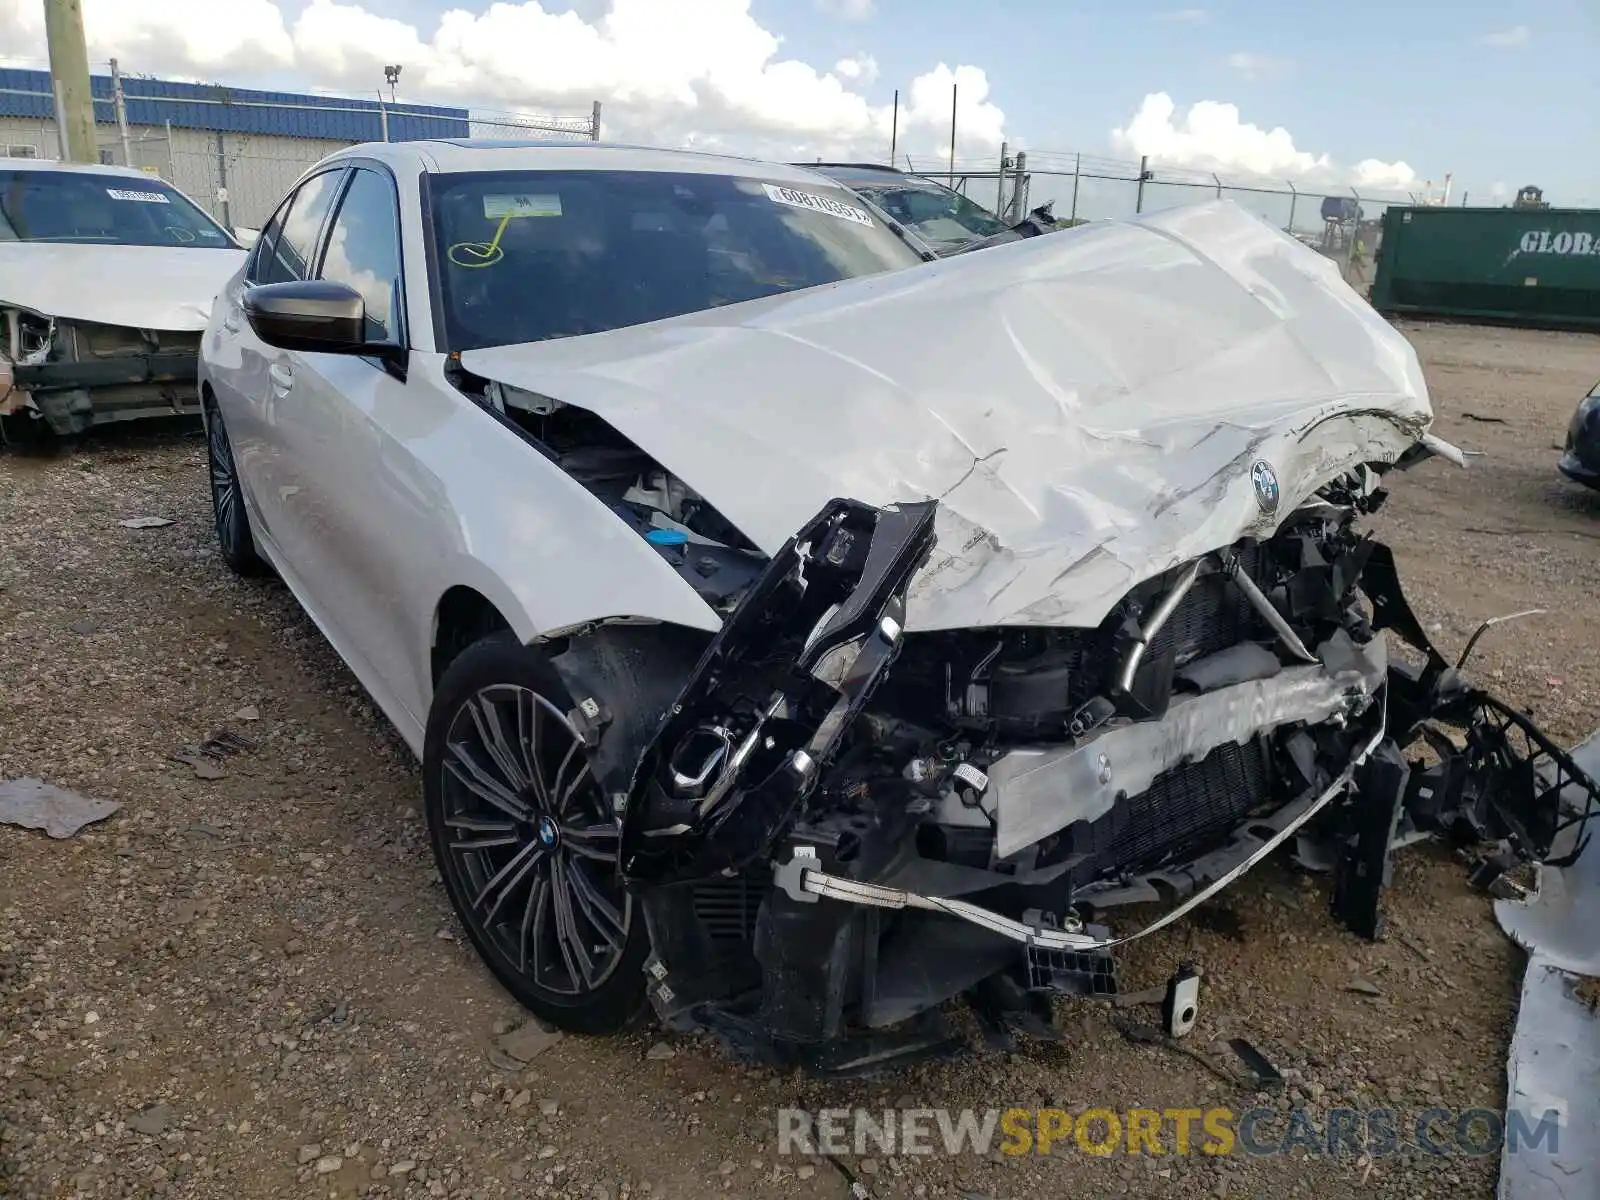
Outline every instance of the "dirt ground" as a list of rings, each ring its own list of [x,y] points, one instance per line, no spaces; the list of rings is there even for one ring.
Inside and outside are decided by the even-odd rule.
[[[1237,1035],[1256,1043],[1289,1076],[1290,1092],[1255,1096],[1186,1053],[1125,1040],[1101,1005],[1062,1004],[1066,1042],[912,1068],[872,1082],[823,1082],[737,1065],[707,1040],[666,1038],[653,1028],[616,1040],[561,1039],[520,1067],[497,1048],[523,1017],[460,939],[423,839],[418,775],[406,751],[281,585],[234,580],[215,555],[197,435],[167,431],[96,439],[52,460],[0,457],[0,778],[35,776],[122,804],[115,816],[67,840],[0,826],[0,1194],[21,1197],[574,1197],[940,1197],[1000,1200],[1041,1195],[1490,1197],[1498,1159],[1452,1156],[1091,1156],[1074,1148],[1045,1156],[780,1156],[774,1131],[778,1107],[1251,1107],[1498,1107],[1522,961],[1447,853],[1419,846],[1398,856],[1387,940],[1368,945],[1329,924],[1325,882],[1269,863],[1228,893],[1222,907],[1140,943],[1124,964],[1132,986],[1160,981],[1183,956],[1207,971],[1195,1052]],[[1482,618],[1535,606],[1549,611],[1486,636],[1473,667],[1567,742],[1600,725],[1600,659],[1594,649],[1600,577],[1600,500],[1556,474],[1557,444],[1578,398],[1600,373],[1600,338],[1465,327],[1410,325],[1439,409],[1437,433],[1480,455],[1465,473],[1435,460],[1400,478],[1376,527],[1396,548],[1415,603],[1442,646],[1457,650]],[[167,755],[226,726],[257,743],[209,780]],[[170,517],[172,526],[128,530],[121,518]]]

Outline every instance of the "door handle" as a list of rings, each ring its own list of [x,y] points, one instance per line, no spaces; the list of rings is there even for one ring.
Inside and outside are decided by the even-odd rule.
[[[292,371],[288,366],[278,363],[272,363],[268,369],[268,375],[275,393],[279,395],[286,394],[294,385],[294,376]]]

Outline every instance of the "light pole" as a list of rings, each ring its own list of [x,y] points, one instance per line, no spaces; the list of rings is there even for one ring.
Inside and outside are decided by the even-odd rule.
[[[402,69],[401,65],[385,65],[384,70],[385,79],[390,89],[390,100],[392,106],[395,102],[395,91]]]

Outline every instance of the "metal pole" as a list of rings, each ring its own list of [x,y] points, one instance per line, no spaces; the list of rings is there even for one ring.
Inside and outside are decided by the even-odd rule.
[[[228,194],[225,139],[225,132],[218,130],[216,135],[217,172],[218,178],[217,199],[220,204],[220,223],[232,231],[230,205]]]
[[[1351,186],[1350,191],[1356,202],[1351,231],[1347,241],[1344,265],[1344,272],[1347,282],[1350,280],[1355,247],[1359,236],[1361,221],[1361,198],[1355,188]]]
[[[1219,176],[1213,172],[1213,177],[1216,187],[1216,196],[1218,199],[1222,199],[1223,190],[1223,186]]]
[[[113,104],[123,156],[123,165],[132,167],[130,138],[128,126],[124,89],[117,59],[113,57],[110,61],[110,68],[113,91]]]
[[[599,141],[601,136],[602,108],[602,103],[597,100],[593,102],[591,119],[590,140]]]
[[[390,141],[389,130],[389,118],[388,109],[380,90],[377,95],[380,112],[380,120],[381,140],[386,143]]]
[[[98,163],[98,157],[93,102],[80,0],[44,0],[46,29],[50,67],[57,98],[58,121],[65,127],[64,140],[68,153],[63,157],[75,162]]]
[[[951,129],[949,157],[950,187],[954,187],[954,167],[956,144],[957,112],[957,86],[953,82],[952,89]]]
[[[1291,179],[1286,181],[1291,192],[1291,204],[1288,223],[1287,232],[1293,234],[1298,194]]]
[[[1075,155],[1070,219],[1077,220],[1077,215],[1080,179],[1081,173],[1081,152]]]
[[[1136,213],[1142,213],[1142,206],[1145,183],[1149,175],[1148,166],[1148,156],[1141,156],[1136,199]]]
[[[1018,151],[1013,175],[1012,224],[1023,221],[1027,214],[1026,205],[1030,186],[1031,176],[1027,169],[1026,151]]]
[[[1004,215],[1005,210],[1005,185],[1007,165],[1007,154],[1008,146],[1006,142],[1002,140],[997,177],[997,199],[995,213]]]
[[[172,126],[170,119],[164,122],[167,149],[168,169],[168,181],[177,184],[177,179],[174,148],[172,137]]]
[[[898,88],[894,92],[891,132],[891,141],[890,166],[892,167],[895,161],[897,150],[898,108]]]

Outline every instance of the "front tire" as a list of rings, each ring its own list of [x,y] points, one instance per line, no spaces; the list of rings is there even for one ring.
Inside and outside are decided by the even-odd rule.
[[[203,399],[209,479],[215,526],[221,556],[228,567],[236,574],[246,577],[258,577],[269,573],[269,568],[256,549],[230,444],[222,417],[213,397],[208,392]]]
[[[593,773],[584,740],[567,716],[575,704],[545,657],[504,631],[475,642],[452,662],[437,687],[426,729],[423,759],[426,819],[436,861],[454,910],[478,952],[504,987],[542,1020],[569,1032],[594,1035],[614,1034],[634,1021],[645,1008],[644,964],[650,948],[642,912],[619,878],[620,823]]]

